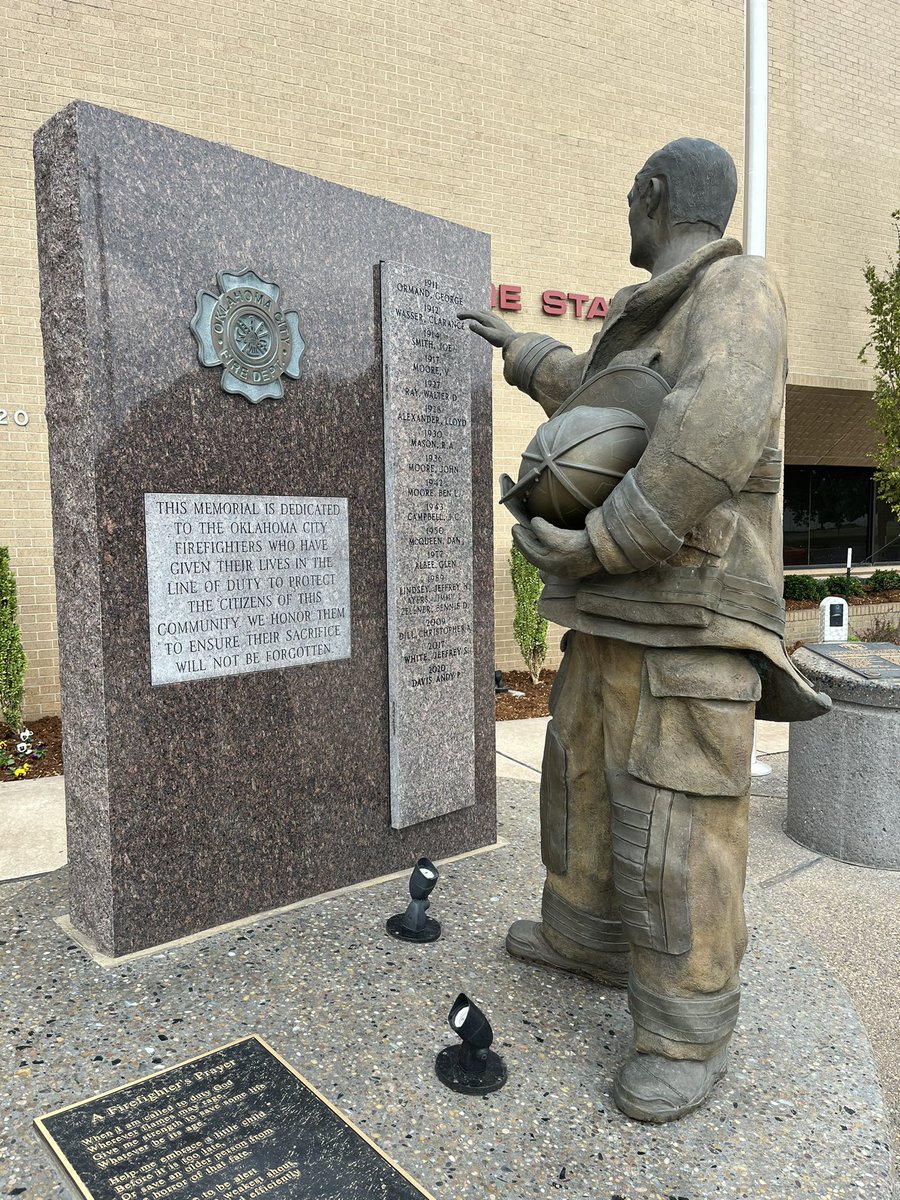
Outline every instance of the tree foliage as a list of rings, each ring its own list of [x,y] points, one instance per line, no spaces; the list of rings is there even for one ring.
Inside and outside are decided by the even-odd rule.
[[[874,476],[879,496],[887,503],[896,515],[900,517],[900,209],[891,214],[898,245],[898,255],[890,260],[884,274],[880,275],[872,263],[867,261],[864,270],[864,277],[870,293],[870,303],[866,310],[870,319],[871,339],[859,353],[860,361],[868,362],[867,352],[871,351],[874,358],[875,379],[874,400],[876,411],[875,423],[877,440],[874,456],[875,466]]]
[[[509,563],[515,602],[514,635],[534,684],[538,682],[547,651],[547,637],[548,621],[539,615],[538,604],[542,589],[542,583],[538,569],[524,558],[520,551],[513,545],[510,551]]]
[[[9,549],[0,546],[0,715],[13,732],[17,734],[21,727],[21,712],[26,664],[17,617],[17,603],[16,582],[10,566]]]

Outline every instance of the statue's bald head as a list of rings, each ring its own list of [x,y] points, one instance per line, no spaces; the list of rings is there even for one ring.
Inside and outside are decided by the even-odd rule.
[[[703,138],[678,138],[651,155],[636,176],[638,183],[657,176],[666,179],[668,218],[671,225],[704,223],[712,226],[723,234],[731,214],[737,192],[737,175],[734,162],[729,153],[717,144]]]

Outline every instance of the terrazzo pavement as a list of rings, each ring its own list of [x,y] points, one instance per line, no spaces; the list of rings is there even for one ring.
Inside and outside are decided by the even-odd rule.
[[[755,782],[751,825],[750,888],[764,894],[768,911],[791,926],[804,939],[836,981],[845,988],[871,1042],[891,1126],[895,1163],[900,1153],[900,950],[897,933],[900,907],[900,872],[866,868],[841,863],[796,844],[783,832],[787,791],[787,754],[776,754],[766,760],[775,767],[772,777]]]
[[[537,913],[543,876],[538,853],[537,781],[533,778],[499,778],[502,847],[444,867],[431,910],[445,928],[440,942],[421,947],[398,944],[384,935],[384,918],[405,906],[405,880],[390,880],[108,968],[97,965],[54,921],[66,911],[66,871],[1,885],[0,1005],[9,1096],[0,1119],[0,1195],[40,1200],[67,1195],[31,1127],[32,1118],[257,1031],[439,1200],[565,1196],[573,1200],[783,1200],[787,1197],[886,1200],[892,1196],[888,1126],[869,1043],[846,992],[817,952],[788,926],[773,878],[812,857],[772,829],[755,845],[747,897],[752,936],[743,972],[744,998],[729,1073],[705,1109],[672,1126],[646,1127],[626,1120],[611,1103],[612,1073],[627,1051],[630,1029],[623,995],[578,978],[527,966],[506,956],[502,938],[511,919]],[[510,1070],[506,1088],[486,1098],[462,1098],[442,1088],[432,1073],[435,1054],[453,1039],[445,1021],[451,1002],[461,989],[485,1007]],[[778,770],[762,784],[777,791]]]

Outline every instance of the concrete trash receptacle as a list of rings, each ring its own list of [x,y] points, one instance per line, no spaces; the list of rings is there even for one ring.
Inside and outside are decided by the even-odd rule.
[[[791,725],[786,833],[809,849],[851,864],[900,870],[900,645],[848,643],[841,646],[828,645],[828,655],[838,655],[850,666],[805,648],[798,650],[793,660],[816,688],[832,696],[833,711],[815,720]],[[866,669],[872,678],[859,673]]]

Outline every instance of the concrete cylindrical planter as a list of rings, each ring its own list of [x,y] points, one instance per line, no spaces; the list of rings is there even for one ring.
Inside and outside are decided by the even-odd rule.
[[[791,724],[786,832],[798,842],[815,851],[852,864],[900,870],[900,678],[867,679],[811,651],[800,648],[793,658],[796,664],[818,689],[832,696],[833,710],[819,719]]]

